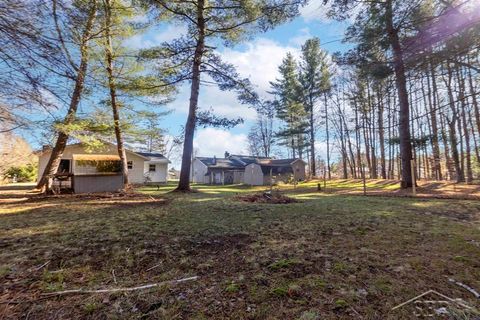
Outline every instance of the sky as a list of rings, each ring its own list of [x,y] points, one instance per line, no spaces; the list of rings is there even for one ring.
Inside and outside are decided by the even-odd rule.
[[[267,97],[270,87],[269,82],[274,80],[278,75],[277,69],[285,55],[290,52],[298,56],[302,44],[308,39],[315,36],[320,38],[322,48],[331,53],[345,50],[348,46],[341,42],[347,23],[329,20],[326,16],[320,1],[310,1],[308,6],[302,8],[300,16],[291,22],[281,25],[266,33],[257,34],[251,41],[239,44],[233,47],[219,47],[218,52],[225,61],[234,65],[241,76],[249,78],[261,97]],[[212,156],[223,157],[225,151],[235,154],[248,154],[248,148],[247,135],[256,118],[255,110],[237,102],[233,92],[223,92],[214,86],[203,86],[200,90],[199,109],[207,109],[212,108],[218,115],[231,118],[242,117],[246,122],[230,130],[226,130],[215,128],[198,128],[195,135],[194,144],[196,156]],[[177,134],[185,123],[188,112],[189,84],[185,83],[180,89],[178,94],[173,102],[164,107],[174,111],[164,119],[165,129],[171,134]],[[128,45],[137,48],[144,48],[163,41],[172,40],[180,34],[185,32],[181,26],[169,25],[160,32],[148,31],[129,40]],[[317,137],[320,155],[324,150],[322,137]],[[178,161],[174,161],[173,166],[179,167]]]
[[[322,0],[313,0],[305,7],[301,8],[301,13],[299,17],[268,32],[258,34],[250,41],[238,44],[233,47],[219,47],[217,51],[221,56],[223,60],[234,65],[241,76],[249,78],[260,96],[267,98],[270,87],[269,82],[278,77],[278,67],[288,51],[299,57],[301,46],[306,40],[315,36],[319,38],[322,44],[322,48],[330,53],[338,51],[344,51],[348,45],[341,42],[347,23],[330,20],[326,17],[326,10],[321,4]],[[244,123],[230,130],[226,130],[215,128],[197,128],[194,141],[195,155],[200,156],[212,156],[223,157],[225,151],[235,154],[248,154],[248,146],[247,135],[256,118],[255,110],[237,102],[234,92],[223,92],[214,86],[202,86],[200,90],[199,105],[199,110],[213,109],[217,115],[230,118],[243,117]],[[189,83],[185,83],[179,88],[179,92],[174,101],[162,107],[158,111],[173,110],[163,120],[162,125],[169,135],[178,135],[187,118],[189,95]],[[185,32],[184,27],[177,25],[165,25],[161,29],[155,28],[128,39],[125,44],[135,49],[145,48],[157,45],[162,42],[172,40]],[[324,156],[325,148],[323,138],[319,135],[316,142],[319,156]],[[176,168],[180,166],[179,156],[172,160],[172,166]]]

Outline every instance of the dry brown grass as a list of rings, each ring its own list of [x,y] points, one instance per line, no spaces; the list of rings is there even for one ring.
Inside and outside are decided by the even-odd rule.
[[[253,189],[236,186],[214,187],[199,187],[201,192],[186,195],[158,193],[155,187],[140,189],[144,195],[137,199],[151,200],[150,195],[161,205],[136,202],[136,198],[115,199],[66,197],[0,204],[0,319],[65,319],[317,319],[412,319],[411,309],[407,308],[392,312],[392,307],[429,289],[435,289],[451,297],[464,299],[469,305],[478,305],[478,300],[466,290],[448,281],[449,277],[480,290],[480,203],[475,201],[347,196],[319,193],[307,186],[288,191],[288,195],[300,199],[299,203],[275,205],[234,201],[233,197]],[[138,292],[79,296],[43,297],[43,293],[60,290],[83,288],[125,287],[186,277],[195,275],[200,277],[198,281]],[[165,186],[163,193],[173,186]]]

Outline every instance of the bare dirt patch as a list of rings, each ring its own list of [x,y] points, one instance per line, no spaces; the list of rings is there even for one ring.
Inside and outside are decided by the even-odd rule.
[[[261,203],[282,204],[295,203],[299,202],[297,199],[289,197],[278,192],[272,192],[274,193],[267,192],[259,193],[243,195],[235,197],[235,199],[240,201],[254,203]]]

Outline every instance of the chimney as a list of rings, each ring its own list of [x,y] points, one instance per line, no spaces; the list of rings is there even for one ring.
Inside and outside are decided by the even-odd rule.
[[[224,157],[227,159],[230,155],[231,154],[227,151],[225,151]]]
[[[214,154],[213,161],[213,165],[217,165],[216,164],[217,160],[216,162],[216,157]]]

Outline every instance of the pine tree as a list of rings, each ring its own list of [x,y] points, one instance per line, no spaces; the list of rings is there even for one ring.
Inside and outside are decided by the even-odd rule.
[[[286,124],[281,130],[276,133],[277,137],[283,140],[290,146],[293,158],[297,157],[302,158],[304,149],[306,145],[304,137],[307,130],[307,114],[304,105],[302,87],[300,82],[297,63],[291,53],[287,53],[278,69],[280,76],[276,81],[270,83],[273,91],[269,92],[275,96],[276,116]]]
[[[331,87],[330,80],[330,74],[327,53],[320,48],[320,39],[313,38],[306,41],[302,48],[302,55],[299,64],[299,80],[301,85],[304,105],[308,117],[310,153],[310,175],[315,177],[316,173],[315,158],[316,160],[315,143],[316,113],[315,107],[320,98],[326,94]]]
[[[227,45],[237,43],[257,31],[264,31],[275,25],[293,17],[298,14],[298,6],[304,1],[286,0],[257,0],[244,2],[232,1],[208,1],[202,0],[182,1],[148,0],[147,3],[156,5],[160,18],[188,26],[188,34],[164,46],[158,50],[151,50],[145,55],[151,57],[166,58],[167,64],[166,68],[161,68],[160,73],[164,74],[168,70],[176,69],[176,73],[172,78],[172,83],[178,83],[184,81],[190,81],[190,88],[189,111],[185,127],[181,172],[177,191],[190,191],[190,175],[193,147],[193,139],[197,121],[198,98],[202,81],[202,75],[207,76],[222,90],[232,90],[237,92],[239,101],[246,104],[258,104],[258,97],[253,91],[248,79],[241,79],[232,65],[222,62],[220,58],[215,52],[214,48],[220,40]]]

